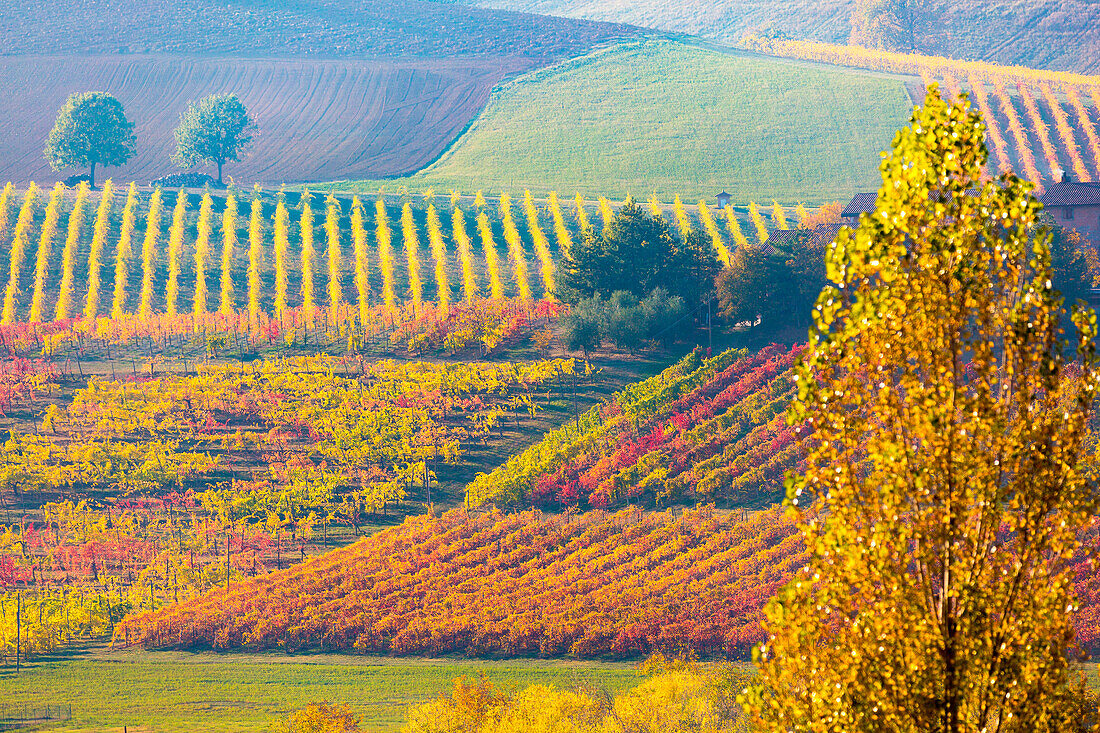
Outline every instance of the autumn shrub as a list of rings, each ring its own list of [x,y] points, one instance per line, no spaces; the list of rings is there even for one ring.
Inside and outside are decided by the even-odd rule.
[[[350,733],[360,730],[360,717],[355,715],[347,704],[332,704],[326,701],[321,702],[312,702],[275,723],[272,730],[276,733]]]

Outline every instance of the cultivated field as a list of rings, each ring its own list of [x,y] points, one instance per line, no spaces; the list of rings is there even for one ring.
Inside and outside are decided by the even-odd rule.
[[[169,159],[176,147],[172,131],[190,101],[212,93],[237,93],[260,126],[253,151],[241,164],[227,164],[225,173],[240,183],[327,180],[352,177],[397,175],[411,172],[431,162],[479,111],[494,86],[507,76],[531,68],[531,59],[498,57],[451,60],[367,61],[339,60],[254,60],[132,55],[73,58],[35,56],[7,58],[0,88],[0,177],[20,182],[50,182],[74,171],[52,172],[41,152],[57,111],[71,92],[95,89],[113,93],[124,105],[138,137],[137,154],[127,165],[104,173],[117,179],[146,181],[178,170]]]
[[[1100,70],[1100,43],[1096,31],[1100,24],[1100,9],[1086,0],[996,0],[977,3],[960,0],[938,0],[919,5],[926,9],[926,19],[917,29],[922,34],[921,49],[930,53],[1009,64],[1089,72]],[[609,0],[479,0],[475,5],[623,23],[678,33],[697,35],[736,45],[745,34],[775,30],[793,37],[840,43],[848,41],[851,14],[857,4],[851,0],[785,0],[781,2],[762,2],[758,0]]]
[[[230,0],[174,0],[153,4],[135,0],[66,0],[48,5],[20,0],[0,7],[0,46],[6,54],[39,54],[47,52],[68,55],[115,53],[159,53],[264,58],[378,58],[498,56],[528,56],[541,59],[569,57],[608,40],[635,33],[635,29],[609,24],[487,10],[423,0],[403,0],[399,5],[383,0],[326,0],[317,3],[304,0]]]
[[[727,189],[739,200],[823,201],[842,198],[856,191],[877,188],[879,153],[906,119],[913,104],[901,77],[809,67],[761,57],[731,55],[666,40],[625,44],[526,75],[498,90],[471,128],[432,166],[409,180],[409,185],[504,190],[526,187],[538,192],[556,189],[620,197],[630,194],[643,199],[656,191],[665,201],[675,192],[693,201]]]

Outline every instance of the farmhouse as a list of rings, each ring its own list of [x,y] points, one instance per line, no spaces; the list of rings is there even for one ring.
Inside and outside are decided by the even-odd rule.
[[[1095,245],[1100,245],[1100,183],[1082,182],[1074,181],[1064,174],[1062,180],[1056,183],[1050,184],[1039,198],[1047,212],[1053,216],[1055,223],[1059,226],[1076,230]]]

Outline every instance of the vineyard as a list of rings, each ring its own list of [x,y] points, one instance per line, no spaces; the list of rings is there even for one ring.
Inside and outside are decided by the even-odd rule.
[[[569,422],[489,474],[478,477],[467,489],[468,504],[476,506],[486,503],[523,504],[560,508],[583,506],[601,509],[621,502],[698,502],[771,503],[781,496],[785,471],[799,468],[800,451],[796,443],[797,430],[786,425],[786,408],[795,392],[791,368],[801,349],[773,345],[757,352],[729,351],[705,361],[694,354],[649,380],[633,384],[602,405]]]
[[[282,567],[374,529],[387,513],[427,510],[496,458],[489,443],[512,439],[540,413],[576,401],[576,385],[591,386],[570,360],[523,363],[402,363],[331,357],[299,357],[232,366],[199,366],[194,374],[110,381],[93,378],[70,395],[61,395],[58,373],[45,363],[21,363],[3,372],[4,398],[8,414],[40,416],[33,432],[10,431],[0,455],[0,485],[7,527],[0,532],[0,587],[26,589],[0,592],[0,654],[12,655],[18,630],[23,653],[53,649],[73,639],[104,634],[131,609],[153,608]],[[28,513],[27,503],[42,504],[41,512]],[[16,607],[26,610],[17,629]]]
[[[115,643],[141,643],[151,648],[276,649],[354,650],[361,653],[507,655],[637,656],[658,648],[692,649],[704,655],[743,655],[759,637],[759,608],[785,578],[805,561],[795,527],[776,508],[741,519],[696,509],[678,516],[627,509],[614,514],[595,512],[551,516],[534,513],[469,515],[458,509],[436,519],[417,517],[342,550],[155,613],[132,616],[115,628]]]
[[[606,199],[560,201],[555,193],[539,202],[527,191],[519,201],[504,193],[495,201],[451,191],[448,202],[435,194],[338,198],[334,195],[241,193],[140,192],[132,183],[124,194],[108,182],[100,193],[57,185],[47,193],[33,184],[21,192],[9,184],[0,195],[0,240],[10,244],[0,263],[4,288],[0,338],[11,354],[51,356],[68,362],[111,358],[111,344],[130,346],[126,356],[154,373],[157,357],[183,359],[288,347],[371,354],[492,353],[500,347],[529,337],[545,346],[552,337],[550,325],[563,308],[554,298],[556,262],[587,226],[608,227],[616,207]],[[791,214],[775,201],[768,207],[769,223],[754,202],[740,215],[732,205],[718,211],[703,200],[688,206],[677,196],[671,206],[651,199],[651,212],[669,218],[682,233],[698,227],[707,233],[721,259],[750,240],[765,242],[771,228],[789,228]],[[797,215],[804,220],[810,213],[800,206]]]
[[[750,48],[775,55],[882,71],[920,76],[926,86],[936,82],[947,95],[967,93],[986,123],[991,156],[988,168],[991,174],[1013,171],[1022,177],[1040,184],[1058,180],[1064,171],[1078,181],[1100,181],[1100,140],[1096,126],[1100,118],[1100,77],[1073,73],[1000,66],[994,64],[803,41],[751,37],[746,41]]]

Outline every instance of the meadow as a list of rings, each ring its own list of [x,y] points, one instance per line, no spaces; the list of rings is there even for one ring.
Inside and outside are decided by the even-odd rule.
[[[475,679],[484,675],[503,689],[518,689],[534,683],[569,685],[582,684],[603,688],[613,694],[637,683],[638,674],[629,663],[535,660],[403,659],[330,655],[230,654],[93,649],[36,661],[22,673],[0,672],[0,715],[24,705],[71,704],[73,720],[49,725],[47,730],[78,731],[118,731],[157,732],[215,730],[231,733],[269,730],[272,721],[313,700],[346,701],[363,719],[363,730],[386,732],[401,730],[409,706],[450,690],[453,679],[463,676]]]
[[[878,155],[913,108],[903,78],[843,69],[812,68],[775,59],[728,54],[665,39],[624,43],[526,75],[497,89],[472,126],[434,163],[416,175],[392,183],[418,187],[500,190],[527,188],[538,194],[557,189],[618,198],[680,195],[692,201],[728,190],[739,201],[777,199],[789,204],[835,200],[876,186]],[[379,182],[349,184],[364,190],[377,188]]]

